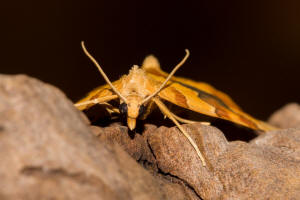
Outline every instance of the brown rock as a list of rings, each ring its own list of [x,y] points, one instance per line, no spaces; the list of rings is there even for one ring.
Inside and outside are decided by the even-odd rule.
[[[197,195],[203,199],[295,199],[300,196],[300,164],[299,160],[300,154],[300,133],[299,129],[294,129],[270,132],[257,138],[249,143],[240,141],[228,142],[222,133],[216,128],[199,124],[184,125],[184,127],[194,139],[201,148],[205,156],[208,163],[208,167],[203,167],[194,150],[184,136],[179,132],[177,128],[170,128],[162,127],[155,129],[142,136],[149,146],[151,152],[141,146],[138,149],[139,144],[144,144],[139,135],[130,141],[129,135],[117,130],[126,130],[126,128],[121,128],[116,127],[104,128],[104,133],[101,137],[102,142],[106,139],[120,143],[131,155],[137,155],[136,151],[142,151],[147,154],[153,153],[155,160],[150,156],[144,156],[151,165],[155,165],[157,169],[156,174],[160,174],[166,178],[172,177],[175,181],[180,181],[197,193]],[[141,161],[142,154],[134,158]],[[114,138],[111,134],[116,134],[118,138]],[[136,141],[136,145],[131,144]]]
[[[77,199],[187,199],[196,199],[195,193],[178,183],[169,181],[158,176],[152,176],[148,171],[144,169],[116,144],[106,144],[95,137],[87,125],[88,121],[83,116],[58,89],[26,76],[12,76],[0,75],[0,156],[1,160],[0,171],[0,199]],[[140,146],[137,152],[144,148]],[[142,155],[135,155],[136,159]]]
[[[267,144],[256,145],[261,139],[260,138],[249,144],[237,141],[228,143],[222,133],[215,128],[198,124],[185,125],[185,127],[201,147],[210,166],[203,168],[201,162],[196,157],[196,153],[190,146],[184,137],[175,129],[168,129],[160,128],[150,140],[150,144],[157,159],[158,166],[164,173],[168,173],[173,175],[184,181],[194,189],[201,198],[206,199],[289,199],[299,197],[300,193],[300,165],[299,160],[300,152],[298,149],[300,145],[300,140],[293,140],[300,137],[300,131],[295,131],[289,135],[285,135],[285,131],[269,133],[277,135],[272,137],[272,141],[279,140],[290,147],[295,152],[287,157],[287,154],[279,154],[276,146],[270,146],[271,140]],[[203,138],[201,142],[199,138],[199,132]]]
[[[199,146],[207,161],[207,167],[203,167],[195,151],[187,140],[176,127],[170,128],[162,127],[146,124],[144,130],[140,133],[128,132],[128,128],[117,123],[104,128],[89,126],[89,122],[60,91],[53,87],[25,76],[8,76],[0,75],[0,155],[1,160],[0,171],[0,199],[176,199],[297,199],[300,195],[300,129],[295,128],[270,132],[260,136],[249,142],[238,141],[228,142],[221,131],[211,126],[204,126],[198,123],[183,126]]]
[[[136,160],[141,162],[144,166],[145,167],[149,167],[153,169],[155,171],[157,171],[156,164],[156,160],[151,150],[149,144],[148,146],[147,136],[152,133],[155,132],[156,128],[154,125],[146,125],[144,131],[142,135],[140,134],[131,133],[135,135],[131,135],[128,133],[128,129],[127,127],[114,124],[113,124],[109,127],[107,127],[102,129],[98,129],[100,133],[98,135],[99,139],[107,143],[116,143],[120,145],[126,152]],[[145,161],[147,161],[146,163],[142,163]]]
[[[271,116],[269,120],[270,123],[280,128],[287,128],[300,127],[300,105],[296,103],[291,103],[286,105],[277,111],[273,114]]]
[[[260,136],[250,142],[251,145],[254,144],[259,146],[260,149],[262,147],[267,148],[271,148],[275,151],[273,152],[280,155],[276,157],[282,156],[280,157],[282,157],[288,161],[295,161],[300,162],[300,128],[292,128],[288,129],[284,129],[276,131],[273,131],[267,134],[263,135]],[[284,162],[281,163],[285,163],[285,160]]]

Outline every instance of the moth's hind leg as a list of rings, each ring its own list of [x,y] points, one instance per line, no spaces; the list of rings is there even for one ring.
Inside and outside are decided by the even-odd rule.
[[[212,123],[208,122],[202,122],[191,120],[185,119],[178,116],[173,113],[172,112],[173,117],[177,120],[182,123],[192,124],[193,123],[201,123],[203,125],[209,125]]]
[[[201,152],[198,147],[194,141],[190,136],[182,127],[174,116],[171,112],[162,101],[161,101],[157,98],[153,98],[153,100],[162,112],[165,115],[175,123],[175,124],[188,140],[195,150],[202,163],[203,166],[206,166],[206,163],[204,158]]]

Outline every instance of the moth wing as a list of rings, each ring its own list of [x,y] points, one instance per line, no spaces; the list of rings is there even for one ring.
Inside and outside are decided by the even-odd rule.
[[[107,84],[100,86],[94,89],[90,92],[83,98],[79,100],[76,104],[79,103],[83,103],[83,102],[99,98],[107,96],[110,96],[114,94],[111,89],[109,85]],[[121,79],[113,82],[112,83],[116,88],[116,89],[120,91],[122,85],[121,84]],[[91,107],[93,105],[83,105],[78,107],[79,110],[85,110]]]
[[[196,88],[204,92],[217,97],[227,104],[228,106],[239,109],[241,108],[226,94],[222,92],[217,90],[212,86],[206,83],[193,81],[189,79],[173,76],[171,80],[179,82],[184,83],[191,86]],[[162,77],[167,78],[168,75],[169,74],[161,70],[160,64],[158,60],[155,56],[151,55],[148,55],[144,60],[142,65],[142,69],[148,73],[146,74],[150,74]]]
[[[241,110],[240,108],[229,96],[206,83],[193,81],[189,79],[176,77],[172,77],[166,87],[158,94],[161,98],[181,107],[200,113],[210,116],[228,120],[255,130],[259,130],[266,131],[276,129],[268,124],[252,117]],[[142,67],[146,72],[149,77],[154,81],[153,85],[161,85],[165,79],[169,75],[160,69],[159,61],[153,56],[148,56],[144,61]]]

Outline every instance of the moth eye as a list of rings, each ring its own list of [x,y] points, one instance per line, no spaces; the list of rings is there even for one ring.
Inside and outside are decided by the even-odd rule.
[[[121,114],[123,114],[127,115],[128,109],[127,104],[126,103],[122,103],[121,105],[120,103],[119,110]]]
[[[143,105],[141,105],[139,109],[139,113],[138,118],[144,117],[143,116],[146,110],[146,107]]]

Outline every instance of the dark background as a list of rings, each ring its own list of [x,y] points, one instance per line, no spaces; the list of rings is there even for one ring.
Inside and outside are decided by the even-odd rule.
[[[105,82],[92,64],[82,52],[80,45],[81,39],[86,42],[87,47],[100,63],[105,71],[112,80],[118,79],[121,75],[126,74],[133,64],[140,64],[146,55],[152,53],[158,57],[164,70],[169,72],[184,55],[184,49],[188,48],[192,54],[186,64],[175,74],[197,80],[207,82],[230,95],[245,111],[261,119],[266,119],[275,110],[289,102],[300,100],[299,88],[300,16],[299,1],[245,1],[235,0],[220,1],[215,0],[183,1],[92,1],[58,0],[46,1],[30,0],[28,1],[6,1],[1,3],[1,50],[0,73],[11,74],[24,73],[52,84],[60,88],[74,101],[85,95],[90,90]]]

